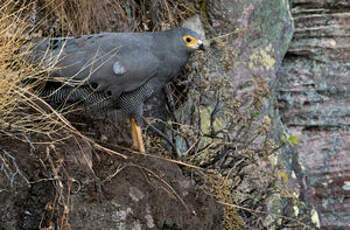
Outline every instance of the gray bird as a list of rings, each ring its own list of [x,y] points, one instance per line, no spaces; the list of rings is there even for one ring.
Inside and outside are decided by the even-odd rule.
[[[47,83],[41,95],[46,97],[49,102],[59,103],[68,102],[80,102],[86,105],[92,105],[98,110],[108,107],[124,111],[130,118],[133,147],[141,152],[145,152],[140,126],[142,119],[144,102],[156,92],[162,88],[173,78],[178,75],[181,69],[188,61],[194,50],[204,50],[204,45],[197,33],[185,27],[179,27],[171,30],[159,32],[129,33],[105,33],[72,37],[49,38],[33,46],[31,50],[31,57],[27,59],[32,63],[41,63],[45,66],[55,67],[51,72],[51,76],[67,79],[71,82],[80,82],[79,87],[67,84],[63,85],[56,82]]]

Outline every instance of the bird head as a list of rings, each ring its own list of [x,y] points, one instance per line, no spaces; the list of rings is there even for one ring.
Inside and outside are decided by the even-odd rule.
[[[192,51],[195,50],[204,50],[205,46],[203,42],[205,41],[205,35],[202,23],[199,16],[195,15],[185,20],[182,25],[183,33],[183,34],[182,38],[187,48]]]
[[[198,15],[196,15],[184,21],[181,27],[177,27],[173,29],[159,33],[159,37],[164,37],[155,41],[160,46],[168,47],[168,49],[178,56],[184,55],[188,56],[196,50],[205,50],[205,36],[203,26]],[[162,52],[167,49],[162,49],[158,52]]]

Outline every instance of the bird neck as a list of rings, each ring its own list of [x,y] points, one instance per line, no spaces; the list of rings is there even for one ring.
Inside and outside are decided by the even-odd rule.
[[[167,31],[157,32],[154,35],[154,47],[152,50],[156,53],[154,53],[162,62],[162,68],[165,72],[163,80],[167,82],[177,75],[181,69],[187,62],[190,56],[190,52],[184,48],[182,37],[179,38],[179,36],[182,36],[178,29],[173,29]]]

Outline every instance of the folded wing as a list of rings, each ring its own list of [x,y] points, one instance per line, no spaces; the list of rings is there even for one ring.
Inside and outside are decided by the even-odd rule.
[[[69,78],[71,80],[83,81],[96,87],[98,91],[105,92],[115,99],[119,97],[121,93],[133,91],[144,84],[158,73],[160,66],[160,60],[152,53],[151,46],[152,39],[149,35],[145,36],[128,33],[104,33],[106,34],[87,35],[76,37],[70,37],[50,38],[40,42],[33,46],[32,51],[33,56],[28,59],[32,62],[41,63],[46,67],[50,67],[52,76],[57,77]]]

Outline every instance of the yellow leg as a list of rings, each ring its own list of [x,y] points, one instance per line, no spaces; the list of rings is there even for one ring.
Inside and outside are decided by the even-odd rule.
[[[131,130],[131,131],[133,142],[132,148],[139,150],[139,152],[140,152],[144,153],[145,151],[144,142],[143,144],[142,134],[140,126],[137,125],[134,118],[130,118]]]
[[[138,144],[136,130],[136,123],[134,119],[135,118],[130,118],[131,131],[133,143],[132,145],[132,149],[138,150],[139,149]]]

